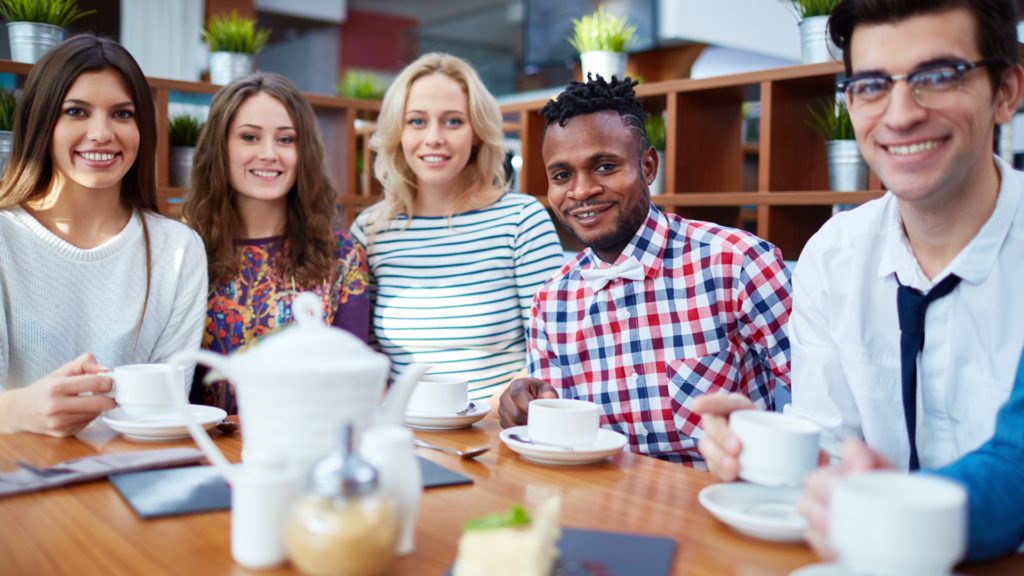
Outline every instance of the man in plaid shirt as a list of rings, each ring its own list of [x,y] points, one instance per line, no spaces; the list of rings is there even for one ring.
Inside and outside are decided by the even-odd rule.
[[[701,418],[691,411],[694,398],[706,393],[739,392],[761,409],[773,409],[776,383],[789,384],[789,343],[785,332],[791,306],[789,276],[777,248],[749,233],[663,213],[652,205],[648,188],[658,171],[658,155],[646,140],[644,112],[632,88],[636,82],[600,79],[574,83],[540,111],[546,120],[543,148],[552,212],[587,247],[538,290],[531,313],[527,358],[529,378],[514,380],[500,399],[499,413],[503,427],[526,424],[527,405],[532,399],[561,397],[591,401],[602,407],[601,426],[627,435],[629,450],[706,469],[696,446],[701,433]]]

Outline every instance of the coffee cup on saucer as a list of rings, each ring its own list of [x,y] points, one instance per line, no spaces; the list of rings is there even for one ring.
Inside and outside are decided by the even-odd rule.
[[[594,403],[580,400],[564,399],[538,399],[530,402],[528,406],[528,417],[527,434],[531,441],[541,444],[548,444],[570,448],[579,448],[592,446],[597,439],[600,420],[599,407]]]
[[[739,457],[739,477],[750,482],[767,486],[783,486],[796,487],[801,485],[805,476],[817,466],[819,450],[819,428],[810,422],[776,413],[751,410],[742,410],[731,413],[729,420],[729,427],[742,443],[742,451]]]
[[[468,380],[458,376],[426,374],[420,379],[414,388],[407,406],[407,411],[428,414],[438,414],[451,415],[466,409],[468,404]]]
[[[177,411],[174,398],[167,383],[167,379],[172,378],[183,396],[185,392],[184,367],[165,364],[136,364],[116,367],[112,371],[101,374],[112,379],[112,390],[104,394],[116,400],[125,415],[134,416],[162,414],[169,414]]]
[[[950,574],[953,567],[965,555],[967,547],[967,493],[961,485],[941,477],[893,471],[875,471],[866,473],[850,474],[837,479],[831,487],[829,501],[829,538],[843,565],[850,574],[869,574],[873,576],[933,576]]]

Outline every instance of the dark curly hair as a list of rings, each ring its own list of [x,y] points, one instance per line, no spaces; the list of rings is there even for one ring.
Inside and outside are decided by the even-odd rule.
[[[642,157],[649,147],[645,127],[646,113],[641,106],[642,98],[636,96],[633,88],[639,82],[628,77],[621,81],[614,75],[610,83],[600,76],[593,79],[589,73],[587,83],[571,81],[565,90],[558,95],[556,99],[548,102],[539,112],[545,119],[545,132],[552,123],[557,122],[559,126],[563,126],[572,118],[608,110],[617,112],[636,140],[638,157]]]

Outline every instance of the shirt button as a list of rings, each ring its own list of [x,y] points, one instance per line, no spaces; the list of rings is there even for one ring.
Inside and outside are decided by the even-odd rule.
[[[619,310],[617,314],[619,319],[628,319],[632,316],[631,315],[628,310]]]
[[[649,433],[645,427],[641,425],[641,426],[637,427],[639,428],[639,432],[642,436],[646,437]]]
[[[639,376],[636,372],[637,371],[633,371],[630,377],[631,379],[635,381],[638,380]]]

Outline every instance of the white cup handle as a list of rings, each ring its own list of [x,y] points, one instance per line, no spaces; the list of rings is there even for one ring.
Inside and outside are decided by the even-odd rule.
[[[167,383],[170,388],[179,412],[183,417],[190,435],[205,455],[230,484],[234,475],[230,463],[217,447],[204,428],[200,426],[192,416],[187,400],[182,393],[180,383],[176,382],[174,378],[168,378]],[[205,365],[215,369],[226,375],[228,366],[226,357],[206,351],[198,350],[177,352],[168,362],[172,366],[184,366],[193,362]]]

